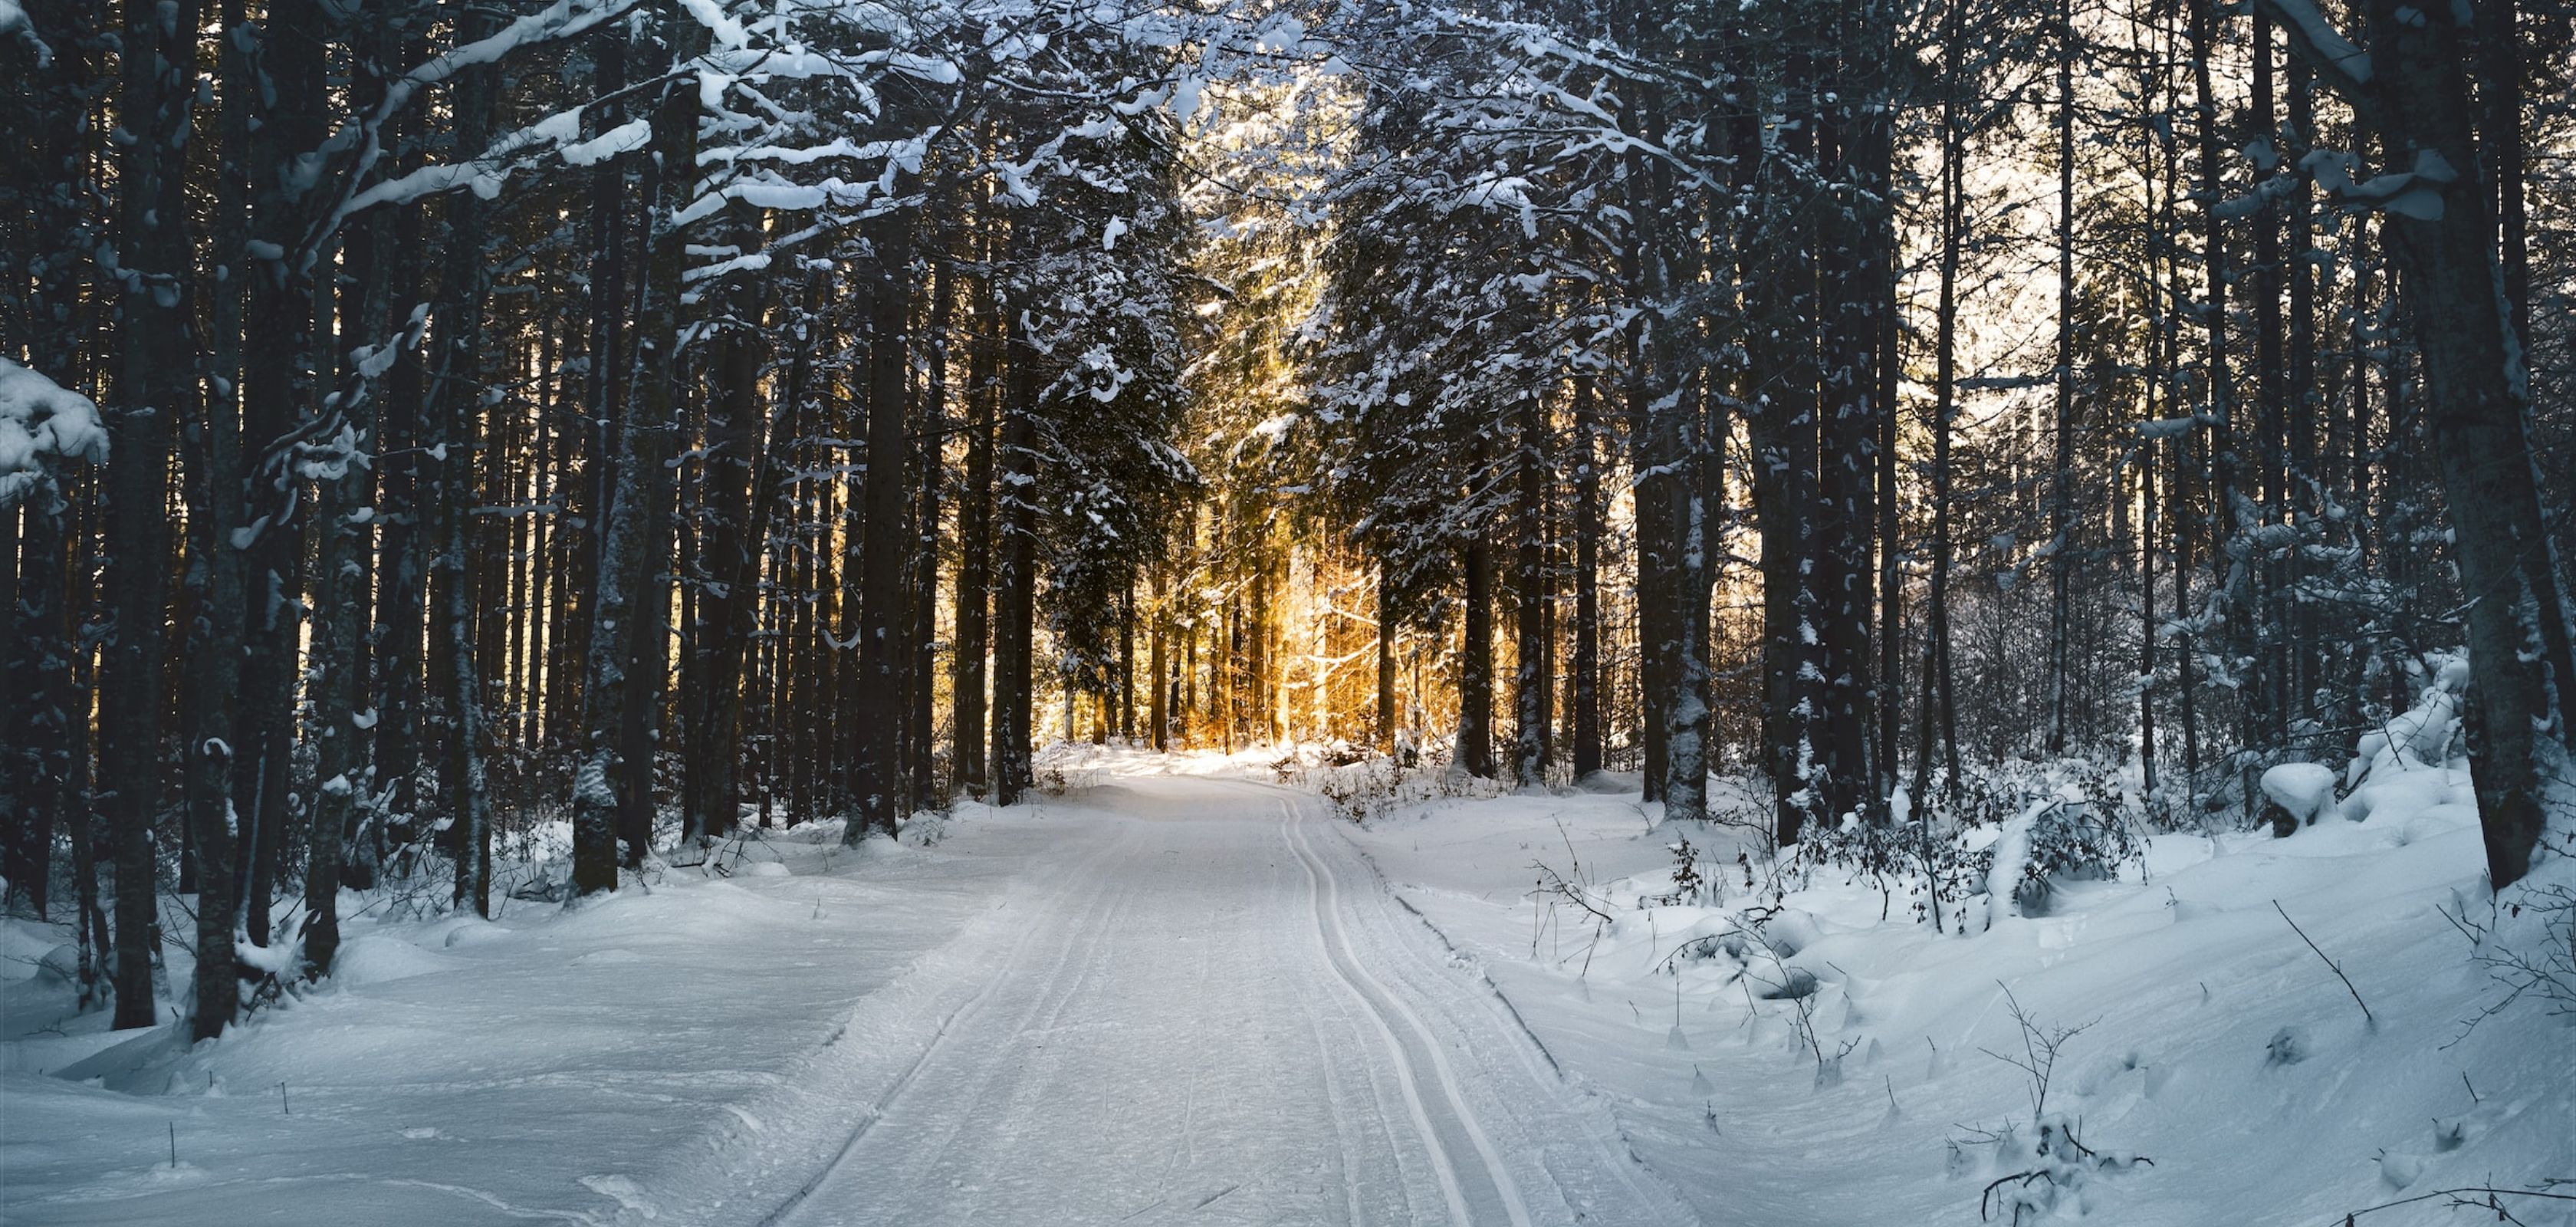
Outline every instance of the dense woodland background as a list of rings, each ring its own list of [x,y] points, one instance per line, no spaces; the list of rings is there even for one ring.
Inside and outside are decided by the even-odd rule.
[[[2576,481],[2574,37],[2565,3],[2025,0],[1199,5],[783,0],[0,0],[0,354],[95,403],[105,434],[21,370],[0,405],[7,645],[0,781],[10,907],[78,919],[85,998],[149,1024],[157,943],[197,949],[194,1028],[215,1034],[257,993],[329,969],[343,887],[488,912],[494,890],[575,897],[736,826],[846,818],[852,841],[965,793],[1009,803],[1033,785],[1032,742],[1115,736],[1172,748],[1315,741],[1528,784],[1631,771],[1673,817],[1706,815],[1712,771],[1747,779],[1778,842],[1854,814],[1891,840],[1937,804],[1975,822],[2031,762],[2073,760],[2139,822],[2262,823],[2261,770],[2341,754],[2468,654],[2470,733],[2496,886],[2527,864],[2576,706],[2565,589]],[[187,899],[194,933],[158,933],[164,891]]]

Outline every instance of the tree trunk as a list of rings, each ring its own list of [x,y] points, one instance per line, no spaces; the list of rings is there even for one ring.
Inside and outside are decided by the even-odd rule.
[[[447,847],[456,864],[455,902],[490,917],[491,835],[481,762],[482,698],[475,651],[474,596],[468,546],[477,456],[476,425],[485,382],[486,311],[490,296],[490,208],[471,192],[448,195],[447,260],[434,313],[441,350],[432,383],[428,448],[438,483],[431,528],[438,552],[431,565],[432,633],[437,643],[433,684],[444,726],[439,775]],[[454,138],[460,150],[479,151],[489,142],[498,83],[489,67],[460,74],[454,104]],[[499,14],[476,0],[456,0],[452,5],[457,45],[471,44],[498,30]]]
[[[108,407],[109,455],[106,589],[113,623],[100,668],[98,776],[111,787],[101,798],[114,833],[116,1029],[156,1023],[153,987],[158,877],[153,831],[160,804],[165,596],[170,533],[166,502],[172,423],[189,419],[198,348],[190,316],[194,282],[186,223],[183,148],[189,125],[200,11],[195,0],[125,0],[122,51],[122,125],[137,138],[120,145],[119,267],[124,273],[115,403]]]
[[[1008,370],[998,461],[1000,476],[996,514],[997,554],[994,590],[994,695],[989,766],[996,805],[1013,805],[1033,783],[1030,744],[1034,694],[1034,607],[1037,559],[1036,508],[1030,493],[1036,478],[1035,434],[1032,419],[1039,384],[1034,351],[1025,346],[1015,319],[1009,326]]]
[[[908,434],[906,386],[911,354],[909,275],[911,252],[910,216],[899,211],[877,219],[870,245],[875,253],[865,433],[867,463],[861,495],[864,505],[858,621],[858,669],[852,766],[853,813],[843,839],[853,847],[874,832],[891,836],[911,805],[910,780],[903,758],[906,685],[911,672],[907,655],[911,565],[917,545],[910,512],[913,450]]]
[[[2058,204],[2054,452],[2050,484],[2050,553],[2051,603],[2047,669],[2049,707],[2045,749],[2052,756],[2067,753],[2069,726],[2072,540],[2074,381],[2074,166],[2075,162],[2073,68],[2077,53],[2070,0],[2058,0],[2056,8],[2056,49]]]
[[[2411,168],[2418,184],[2438,193],[2440,208],[2391,213],[2384,228],[2421,349],[2427,422],[2453,524],[2474,679],[2468,715],[2472,766],[2492,889],[2500,891],[2527,874],[2543,828],[2543,764],[2554,758],[2539,731],[2551,727],[2547,673],[2523,663],[2544,641],[2537,623],[2547,610],[2562,607],[2553,570],[2524,561],[2548,550],[2527,428],[2530,412],[2526,365],[2504,294],[2487,179],[2480,174],[2462,30],[2452,21],[2406,20],[2396,0],[2369,0],[2370,79],[2337,83],[2376,110],[2391,165]],[[2321,73],[2334,70],[2304,45]]]
[[[584,677],[585,743],[573,787],[573,886],[577,898],[616,888],[620,840],[626,842],[625,863],[638,864],[648,849],[649,827],[639,832],[631,816],[638,806],[620,797],[621,788],[649,804],[652,764],[632,732],[648,719],[665,653],[657,600],[667,544],[668,460],[673,443],[678,301],[686,235],[671,220],[689,192],[698,108],[692,80],[667,80],[652,117],[658,169],[647,172],[651,266],[646,270],[632,390],[625,398],[615,488],[606,505]],[[665,37],[674,42],[703,40],[706,32],[671,6],[658,9]],[[688,49],[672,46],[669,63],[687,64]]]
[[[990,646],[991,570],[994,553],[994,408],[1000,397],[1000,321],[989,276],[981,280],[975,317],[983,327],[969,340],[963,483],[957,503],[958,560],[954,588],[952,705],[952,772],[958,789],[980,798],[989,784],[986,770],[988,653]],[[1161,722],[1157,716],[1157,744],[1160,748]]]
[[[1601,460],[1595,409],[1596,388],[1589,377],[1578,378],[1574,392],[1575,490],[1575,606],[1572,657],[1572,704],[1571,769],[1578,782],[1600,771],[1604,764],[1604,738],[1601,705],[1600,651],[1601,625],[1599,582],[1602,506]],[[1382,690],[1392,691],[1392,658],[1383,660]]]
[[[1514,780],[1523,787],[1544,786],[1549,763],[1553,678],[1547,664],[1549,637],[1545,613],[1552,596],[1546,568],[1544,525],[1550,463],[1544,398],[1532,393],[1522,403],[1517,474],[1518,491],[1514,517],[1516,540],[1514,588],[1516,646]]]
[[[1492,653],[1493,551],[1488,535],[1480,525],[1470,528],[1471,536],[1461,546],[1464,577],[1462,638],[1459,659],[1459,701],[1454,752],[1458,767],[1474,777],[1492,778],[1496,772],[1492,747]],[[1470,472],[1481,474],[1486,468],[1487,445],[1481,434],[1474,444]]]
[[[1926,609],[1926,635],[1920,696],[1921,707],[1912,790],[1918,804],[1928,799],[1937,731],[1945,756],[1944,794],[1954,796],[1960,784],[1949,646],[1948,593],[1952,559],[1951,454],[1956,415],[1957,289],[1965,232],[1964,170],[1966,135],[1959,126],[1963,87],[1955,67],[1943,88],[1938,270],[1935,313],[1933,448],[1931,495],[1934,518]],[[1945,41],[1955,44],[1962,21],[1955,6],[1945,14]]]
[[[762,290],[748,285],[732,287],[727,296],[728,314],[707,362],[712,387],[707,416],[699,526],[699,580],[681,696],[689,714],[681,722],[692,747],[684,765],[683,836],[699,843],[726,835],[736,826],[740,796],[745,657],[757,620],[759,546],[765,533],[767,502],[775,499],[758,399],[763,359]],[[757,244],[760,230],[756,213],[743,206],[732,217],[736,245],[747,252]]]
[[[932,263],[933,289],[927,322],[926,352],[921,377],[921,417],[916,448],[915,545],[912,560],[912,622],[908,638],[911,652],[907,753],[912,775],[910,791],[916,805],[939,798],[934,741],[937,622],[942,491],[946,483],[945,454],[948,414],[949,350],[957,294],[955,253],[959,242],[954,221],[946,221],[936,235]]]

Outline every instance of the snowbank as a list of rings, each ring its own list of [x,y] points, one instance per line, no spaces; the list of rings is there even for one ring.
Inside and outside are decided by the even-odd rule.
[[[2266,833],[2156,836],[2115,881],[2056,881],[2046,916],[1997,915],[1992,929],[1958,937],[1912,920],[1863,875],[1824,871],[1773,896],[1747,831],[1653,825],[1634,793],[1437,802],[1400,811],[1355,836],[1394,886],[1579,1084],[1610,1103],[1630,1145],[1710,1222],[1838,1225],[1975,1223],[1990,1185],[1985,1221],[2057,1222],[2083,1217],[2142,1227],[2340,1222],[2345,1213],[2437,1189],[2488,1185],[2523,1189],[2576,1171],[2576,1028],[2532,1000],[2467,1025],[2506,993],[2439,910],[2488,918],[2482,849],[2464,765],[2441,758],[2440,701],[2429,699],[2357,790],[2359,812],[2279,840]],[[2293,811],[2334,814],[2331,770],[2275,780]],[[1677,899],[1675,844],[1685,834],[1717,896]],[[2512,1208],[2524,1223],[2576,1224],[2565,1203],[2526,1200]],[[2438,1200],[2362,1222],[2450,1223]],[[2019,1067],[2052,1038],[2057,1056],[2046,1080]],[[2352,989],[2282,920],[2285,913],[2335,961]]]

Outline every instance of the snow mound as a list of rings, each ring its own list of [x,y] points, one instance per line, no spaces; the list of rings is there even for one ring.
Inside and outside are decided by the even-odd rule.
[[[2326,767],[2311,763],[2287,763],[2270,768],[2261,777],[2260,786],[2265,795],[2301,825],[2311,824],[2335,808],[2336,773]]]
[[[0,982],[26,978],[38,973],[41,963],[64,941],[61,927],[15,918],[0,918]]]
[[[396,938],[378,935],[361,935],[344,943],[332,962],[331,978],[344,986],[357,986],[380,983],[448,970],[465,965],[460,960],[437,954]]]

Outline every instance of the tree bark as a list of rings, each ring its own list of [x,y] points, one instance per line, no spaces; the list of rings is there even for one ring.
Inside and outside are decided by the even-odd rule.
[[[1601,462],[1595,406],[1596,389],[1589,376],[1577,379],[1574,392],[1575,492],[1575,607],[1571,666],[1573,695],[1572,702],[1571,770],[1578,782],[1600,771],[1604,765],[1604,739],[1601,704],[1600,654],[1601,624],[1599,581],[1601,535],[1603,531]],[[1392,662],[1383,661],[1382,693],[1392,691]]]
[[[908,213],[894,212],[877,219],[870,242],[875,258],[865,435],[867,464],[861,494],[864,506],[858,622],[858,669],[852,766],[853,813],[843,839],[853,847],[874,832],[891,836],[911,806],[910,779],[904,760],[905,693],[911,672],[908,653],[911,564],[917,547],[910,507],[913,446],[908,436],[907,387],[911,350],[909,277],[912,223]]]
[[[1544,525],[1550,463],[1544,398],[1532,393],[1521,404],[1514,525],[1516,534],[1514,587],[1516,644],[1514,778],[1521,787],[1543,786],[1549,766],[1553,679],[1548,666],[1549,635],[1545,613],[1552,596],[1546,565]]]
[[[198,343],[190,320],[194,281],[186,223],[184,145],[189,129],[199,12],[196,0],[125,0],[122,49],[123,125],[136,138],[120,145],[117,271],[124,272],[116,399],[105,414],[110,447],[106,581],[113,627],[100,664],[99,778],[111,787],[100,799],[114,833],[116,1029],[155,1023],[152,964],[157,938],[158,871],[153,836],[160,803],[165,597],[170,523],[165,504],[172,424],[191,415]]]

